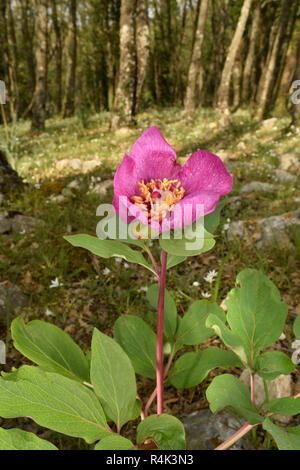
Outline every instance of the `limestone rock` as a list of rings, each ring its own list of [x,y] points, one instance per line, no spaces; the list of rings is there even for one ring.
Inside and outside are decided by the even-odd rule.
[[[285,170],[281,169],[277,169],[274,171],[274,175],[277,180],[281,183],[292,183],[296,181],[297,180],[297,176],[290,173]]]
[[[8,213],[6,211],[4,212],[0,212],[0,234],[3,234],[9,232],[11,229],[11,221],[8,217]]]
[[[277,122],[277,118],[273,117],[274,118],[271,118],[263,120],[261,124],[261,128],[266,129],[272,129],[276,126]]]
[[[6,317],[7,313],[12,314],[16,308],[20,307],[20,308],[24,306],[28,298],[15,286],[11,285],[7,282],[2,282],[0,285],[0,320]]]
[[[90,189],[90,193],[96,194],[98,195],[105,196],[109,187],[113,186],[114,181],[110,179],[99,183],[98,183],[95,185]]]
[[[268,388],[269,394],[269,399],[272,400],[280,398],[292,396],[293,395],[292,384],[292,380],[291,375],[285,375],[281,374],[275,379],[271,381],[267,381]],[[255,389],[255,405],[259,407],[266,399],[265,395],[263,379],[255,373],[254,381]],[[250,373],[246,368],[240,376],[240,380],[246,385],[250,387]],[[279,421],[284,424],[290,421],[291,417],[286,416],[282,415],[275,415],[275,418]]]
[[[250,182],[244,185],[240,188],[240,192],[241,194],[255,192],[264,192],[262,193],[268,192],[272,192],[276,190],[277,189],[276,185],[270,183],[255,181]]]
[[[233,435],[245,422],[242,417],[240,423],[230,415],[224,411],[214,414],[208,409],[203,409],[192,413],[182,420],[185,429],[186,437],[186,450],[212,450]],[[247,441],[245,437],[236,442],[230,449],[233,450],[241,450],[247,448]]]
[[[38,227],[44,226],[46,225],[44,221],[43,220],[32,217],[21,215],[16,215],[11,219],[11,223],[12,231],[18,233],[23,233],[21,232],[28,233],[33,231]]]
[[[285,153],[287,154],[283,154],[280,158],[280,168],[283,170],[296,170],[300,168],[300,162],[296,155],[292,153]]]

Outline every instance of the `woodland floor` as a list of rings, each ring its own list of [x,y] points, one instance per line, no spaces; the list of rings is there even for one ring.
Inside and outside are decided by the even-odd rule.
[[[15,129],[15,163],[19,173],[28,183],[23,192],[13,193],[0,204],[0,210],[27,215],[44,220],[46,226],[31,233],[0,236],[0,282],[7,281],[17,286],[29,299],[22,313],[26,321],[38,318],[52,322],[69,333],[85,352],[89,351],[93,327],[111,335],[113,323],[119,315],[132,314],[146,318],[149,311],[144,287],[154,282],[153,276],[139,267],[93,257],[86,251],[72,248],[62,237],[68,233],[87,232],[94,235],[97,223],[96,210],[99,204],[112,201],[113,187],[109,188],[105,195],[89,194],[89,189],[98,181],[94,178],[101,177],[101,182],[112,179],[116,168],[144,129],[157,124],[166,139],[175,149],[181,164],[194,150],[205,149],[217,154],[228,155],[228,166],[234,178],[234,188],[230,196],[238,196],[241,185],[251,181],[274,182],[272,173],[279,165],[281,155],[288,153],[300,154],[300,131],[289,127],[290,120],[288,116],[275,115],[277,122],[272,128],[265,129],[251,117],[248,110],[240,110],[234,114],[231,127],[225,131],[218,128],[216,113],[210,109],[199,110],[192,123],[185,121],[182,109],[153,109],[140,115],[135,129],[121,129],[114,133],[109,130],[109,114],[103,113],[88,117],[80,115],[67,120],[49,119],[45,132],[38,135],[30,134],[28,121],[21,122]],[[209,290],[203,278],[210,269],[218,270],[224,257],[232,250],[223,271],[218,301],[223,300],[234,285],[236,274],[246,266],[263,270],[280,290],[283,300],[290,306],[285,340],[276,343],[276,347],[291,355],[292,322],[300,310],[300,236],[295,233],[292,247],[284,249],[275,246],[261,253],[249,244],[228,245],[223,227],[229,221],[270,216],[299,209],[300,188],[293,183],[278,187],[275,193],[253,193],[242,196],[242,204],[238,207],[229,203],[223,210],[216,246],[204,256],[193,257],[168,272],[167,287],[176,301],[179,313],[183,315],[191,302],[201,297],[201,292]],[[170,386],[166,386],[166,411],[180,418],[195,410],[208,407],[204,392],[214,376],[222,371],[214,370],[203,383],[193,389],[178,391]],[[85,449],[90,447],[81,440],[70,439],[53,432],[42,430],[29,420],[17,420],[23,427],[51,440],[61,448]],[[96,170],[85,174],[68,166],[59,170],[55,164],[64,159],[98,160],[101,164]],[[3,369],[7,371],[26,362],[14,348],[8,334],[9,345],[7,363]],[[151,380],[139,378],[139,391],[142,398],[150,394],[154,388]],[[253,448],[266,448],[258,432]],[[63,287],[50,288],[51,281],[58,277]],[[0,338],[7,336],[5,325],[0,323]],[[78,183],[79,189],[65,189],[75,179]],[[65,196],[61,203],[50,198],[61,194]],[[299,373],[295,372],[293,378],[299,382]],[[207,343],[218,344],[218,340],[214,338]],[[125,429],[125,434],[131,434],[132,429]],[[0,128],[0,140],[5,132]],[[199,287],[193,286],[193,281],[198,281]]]

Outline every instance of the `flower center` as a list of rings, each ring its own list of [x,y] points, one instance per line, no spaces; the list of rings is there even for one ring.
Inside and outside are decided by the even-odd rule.
[[[157,179],[151,179],[150,183],[139,182],[138,184],[141,195],[135,195],[130,198],[131,202],[141,210],[148,218],[148,223],[155,221],[161,222],[173,209],[176,203],[182,199],[185,191],[178,180],[169,180],[165,177],[163,180]]]

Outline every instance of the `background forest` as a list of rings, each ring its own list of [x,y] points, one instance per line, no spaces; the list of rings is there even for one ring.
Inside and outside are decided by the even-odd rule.
[[[114,321],[122,315],[137,315],[150,323],[154,313],[146,293],[154,280],[152,274],[119,258],[103,259],[68,244],[63,236],[85,232],[95,236],[97,223],[96,211],[99,204],[112,202],[114,173],[125,155],[147,127],[158,126],[166,140],[175,150],[182,165],[195,150],[205,149],[219,156],[233,177],[234,186],[222,211],[215,246],[204,256],[194,256],[174,267],[167,279],[167,286],[182,317],[194,300],[213,299],[226,309],[224,301],[239,272],[246,267],[261,270],[276,285],[289,308],[287,326],[274,348],[292,357],[293,323],[300,311],[300,210],[299,170],[300,166],[300,1],[292,0],[0,0],[0,80],[5,83],[6,101],[2,104],[0,91],[0,340],[6,344],[6,364],[0,364],[0,371],[8,372],[28,361],[14,347],[10,331],[11,322],[20,313],[26,321],[40,319],[54,324],[69,334],[84,351],[88,352],[94,326],[111,336]],[[165,411],[181,419],[195,411],[209,413],[205,391],[220,369],[213,369],[199,386],[177,391],[169,382],[165,388]],[[48,431],[26,418],[16,418],[14,425],[49,440],[63,449],[90,449],[83,439],[72,440],[56,432]],[[298,367],[279,384],[281,396],[300,394],[300,372]],[[254,449],[275,449],[274,443],[259,426],[243,448]],[[138,382],[141,398],[150,395],[153,383],[149,379],[140,377]],[[202,342],[200,348],[221,345],[217,336]],[[0,427],[9,428],[12,422],[0,417]],[[123,436],[131,437],[133,428],[126,424]],[[207,274],[212,270],[219,275],[207,282]],[[210,431],[205,421],[200,435]],[[291,424],[300,425],[299,414]],[[237,377],[240,371],[232,368]]]

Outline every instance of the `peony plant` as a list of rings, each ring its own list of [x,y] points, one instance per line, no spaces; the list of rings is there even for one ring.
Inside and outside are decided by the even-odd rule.
[[[207,398],[212,413],[228,408],[244,418],[246,423],[228,440],[218,446],[217,450],[225,450],[251,430],[260,425],[272,436],[280,449],[300,449],[300,426],[281,428],[274,418],[277,414],[294,415],[300,412],[300,396],[269,400],[268,382],[281,374],[290,374],[295,367],[294,361],[281,352],[270,349],[281,334],[287,317],[287,307],[274,284],[261,272],[247,268],[237,275],[236,286],[228,293],[227,314],[216,302],[216,297],[194,301],[182,317],[178,314],[174,300],[166,289],[166,278],[168,271],[186,259],[209,251],[215,244],[214,233],[219,223],[220,214],[226,200],[219,200],[232,190],[232,178],[220,158],[206,151],[195,152],[182,167],[176,160],[176,153],[163,137],[158,128],[152,127],[144,132],[124,158],[115,175],[113,209],[107,205],[98,208],[97,215],[103,216],[97,228],[97,237],[81,234],[64,237],[76,248],[84,248],[103,258],[117,257],[142,266],[151,272],[157,281],[147,289],[147,300],[152,311],[147,321],[136,315],[121,315],[114,324],[113,338],[94,328],[90,354],[85,355],[69,336],[53,324],[36,320],[25,324],[21,316],[12,321],[12,336],[15,348],[36,365],[25,365],[0,377],[0,416],[8,419],[26,415],[42,426],[72,437],[82,438],[96,450],[123,450],[144,449],[185,450],[185,437],[183,425],[176,417],[166,414],[164,404],[164,387],[167,382],[177,389],[189,388],[200,384],[214,368],[247,368],[250,376],[250,389],[229,372],[216,376],[207,389]],[[17,429],[0,429],[0,449],[57,449],[53,444],[27,432]],[[153,391],[145,401],[140,398],[135,374],[153,379]],[[266,395],[265,403],[259,407],[255,403],[255,373],[264,380]],[[201,343],[214,335],[218,335],[225,346],[204,348]],[[133,420],[137,423],[135,441],[126,438],[125,424]],[[294,324],[295,340],[300,340],[299,321]],[[206,279],[211,285],[217,273],[212,271]],[[160,257],[153,248],[154,243],[160,251]]]

